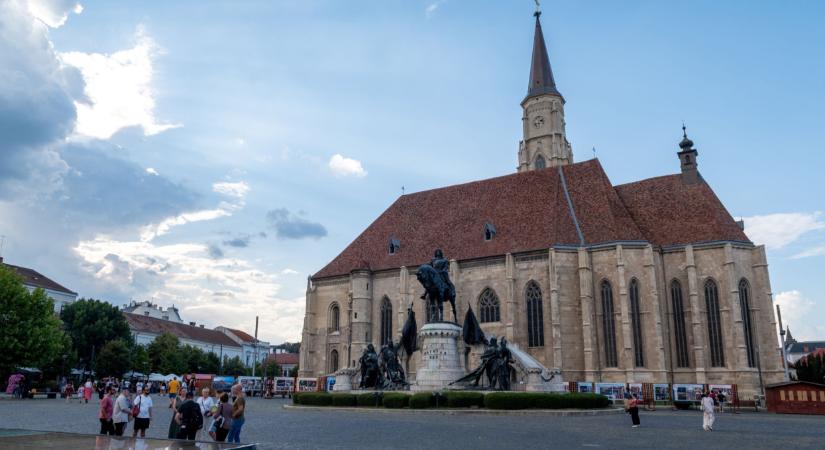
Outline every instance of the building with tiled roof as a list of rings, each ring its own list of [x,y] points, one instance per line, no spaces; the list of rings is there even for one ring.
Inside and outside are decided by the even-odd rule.
[[[458,321],[471,305],[486,333],[505,337],[546,367],[561,369],[564,380],[613,383],[659,383],[736,384],[743,399],[756,394],[762,385],[784,380],[774,318],[765,249],[752,243],[698,170],[698,153],[685,130],[674,150],[674,174],[614,186],[597,159],[574,163],[572,147],[565,134],[564,98],[555,84],[537,12],[528,90],[522,102],[523,140],[519,143],[517,173],[400,196],[339,254],[308,280],[300,365],[301,376],[322,376],[354,365],[366,346],[397,342],[410,307],[422,325],[427,319],[426,306],[419,298],[423,290],[414,276],[419,265],[430,262],[436,249],[443,250],[457,294]],[[409,375],[414,381],[420,355],[410,358]],[[477,363],[478,349],[471,351],[469,369]]]
[[[226,335],[236,343],[242,347],[243,353],[242,360],[247,367],[252,367],[255,361],[261,362],[265,360],[269,351],[270,344],[266,341],[262,341],[257,339],[253,336],[244,331],[221,326],[214,329]]]
[[[182,344],[199,348],[206,352],[211,352],[222,358],[231,358],[238,357],[243,360],[243,350],[241,345],[222,332],[208,328],[203,325],[198,325],[193,322],[188,324],[166,319],[158,318],[147,315],[124,312],[123,314],[128,324],[136,343],[140,345],[148,345],[157,337],[165,332],[178,337]]]
[[[33,269],[4,263],[3,257],[0,257],[0,264],[13,271],[20,277],[23,284],[29,291],[33,291],[39,288],[44,290],[47,296],[53,300],[54,304],[54,312],[59,313],[64,306],[75,301],[78,294]]]
[[[289,376],[293,369],[299,365],[299,353],[281,353],[274,353],[269,355],[266,360],[267,364],[276,363],[280,368],[280,376]]]

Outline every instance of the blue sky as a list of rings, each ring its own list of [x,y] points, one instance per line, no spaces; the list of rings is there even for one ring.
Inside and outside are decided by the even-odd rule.
[[[300,338],[306,278],[336,255],[405,189],[411,192],[514,172],[521,129],[519,103],[526,91],[533,30],[533,2],[444,0],[163,2],[133,1],[12,0],[0,6],[0,216],[6,262],[33,267],[80,293],[122,304],[131,298],[181,306],[184,320],[252,329],[255,313],[262,316],[261,336],[274,342]],[[772,289],[796,337],[825,339],[825,298],[818,284],[825,266],[825,185],[819,172],[825,160],[825,130],[821,105],[825,104],[825,31],[818,22],[825,14],[825,5],[814,2],[662,2],[544,1],[542,22],[558,87],[566,99],[567,131],[577,162],[598,155],[614,185],[675,172],[683,119],[699,151],[699,169],[735,217],[744,217],[750,239],[768,245]]]

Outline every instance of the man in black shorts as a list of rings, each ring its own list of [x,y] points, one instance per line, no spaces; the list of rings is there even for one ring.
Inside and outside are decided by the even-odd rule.
[[[141,395],[133,401],[134,408],[139,410],[135,417],[134,422],[133,437],[136,437],[140,432],[140,437],[145,437],[145,433],[149,426],[152,414],[152,400],[150,394],[150,390],[148,386],[144,386]]]

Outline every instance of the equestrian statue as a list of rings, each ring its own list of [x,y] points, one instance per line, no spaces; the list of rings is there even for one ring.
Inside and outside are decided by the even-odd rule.
[[[443,252],[438,248],[435,252],[434,257],[429,264],[422,264],[418,269],[416,276],[418,280],[424,288],[426,292],[419,298],[428,301],[427,306],[428,322],[435,322],[444,321],[443,305],[446,300],[450,302],[452,309],[454,322],[458,323],[455,304],[456,292],[455,287],[449,277],[449,261],[443,256]]]

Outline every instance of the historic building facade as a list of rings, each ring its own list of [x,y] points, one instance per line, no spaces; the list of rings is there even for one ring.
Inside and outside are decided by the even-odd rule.
[[[517,174],[401,196],[338,256],[308,280],[300,366],[301,376],[321,376],[355,364],[365,347],[398,340],[410,306],[421,325],[427,317],[415,273],[418,265],[429,261],[435,248],[443,248],[457,292],[458,323],[471,305],[486,333],[505,337],[547,366],[561,369],[565,381],[737,384],[743,398],[759,392],[761,385],[783,380],[765,248],[752,244],[697,170],[697,152],[685,133],[678,149],[681,172],[613,187],[597,159],[573,163],[572,148],[565,135],[564,99],[555,85],[537,13],[528,95],[522,102],[524,138],[519,147]],[[450,215],[427,214],[449,204]],[[414,379],[417,357],[413,357],[408,370]]]

